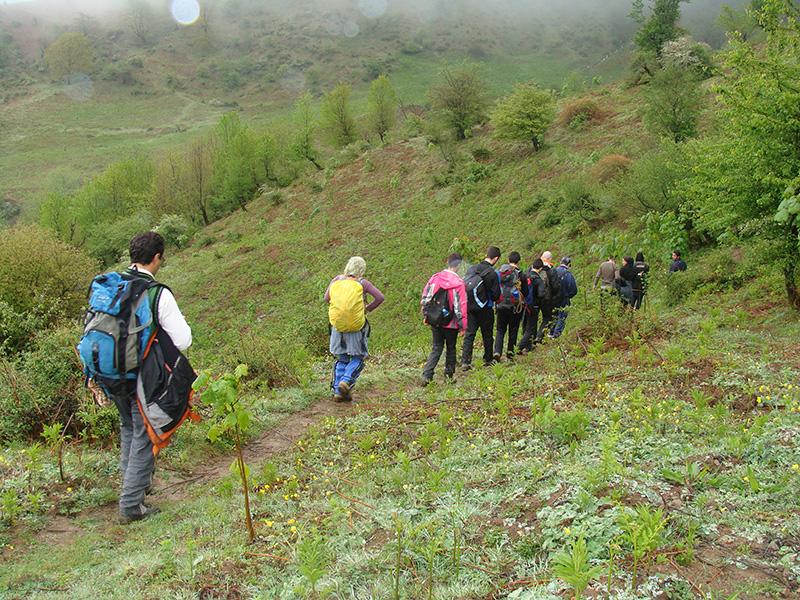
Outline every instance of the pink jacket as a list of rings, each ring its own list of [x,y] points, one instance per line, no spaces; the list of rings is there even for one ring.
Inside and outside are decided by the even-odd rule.
[[[467,296],[464,281],[456,274],[448,270],[444,270],[431,277],[424,289],[421,300],[421,306],[425,306],[441,288],[449,290],[449,301],[454,313],[454,318],[450,323],[445,326],[446,328],[467,330]]]

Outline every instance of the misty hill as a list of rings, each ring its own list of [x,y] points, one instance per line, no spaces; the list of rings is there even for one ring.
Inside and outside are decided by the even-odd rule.
[[[548,87],[579,91],[594,82],[615,80],[625,74],[634,24],[628,17],[628,1],[570,3],[568,10],[550,2],[386,2],[381,0],[276,2],[222,1],[205,5],[197,21],[188,27],[177,24],[165,5],[140,2],[50,2],[36,0],[0,5],[0,129],[0,193],[25,206],[45,187],[49,175],[82,179],[128,153],[131,148],[174,148],[209,126],[225,111],[236,107],[250,121],[265,123],[282,117],[286,107],[307,89],[317,96],[343,81],[362,89],[380,73],[390,73],[403,104],[427,104],[427,90],[442,62],[477,61],[486,65],[486,74],[494,94],[506,93],[515,81],[533,80]],[[87,72],[67,84],[48,73],[44,52],[63,32],[78,31],[90,40],[95,58]],[[687,6],[686,24],[698,38],[719,46],[723,37],[716,21],[720,2],[709,0]]]

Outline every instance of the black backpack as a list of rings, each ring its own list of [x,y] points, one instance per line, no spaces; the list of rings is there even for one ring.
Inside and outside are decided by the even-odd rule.
[[[426,323],[433,327],[443,327],[449,324],[453,320],[454,314],[449,301],[449,290],[441,287],[423,307],[423,313]]]
[[[469,309],[474,310],[485,307],[488,303],[488,292],[485,287],[483,277],[479,270],[480,265],[473,265],[467,272],[464,280],[468,301]]]
[[[559,301],[562,297],[562,275],[557,268],[550,268],[547,272],[547,280],[551,299],[554,301]]]

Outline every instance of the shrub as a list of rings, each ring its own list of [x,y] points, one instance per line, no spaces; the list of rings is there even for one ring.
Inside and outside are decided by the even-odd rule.
[[[569,126],[573,128],[579,128],[585,124],[591,122],[598,121],[603,117],[602,112],[597,103],[592,98],[581,98],[569,102],[563,107],[559,115],[558,122],[560,126]]]
[[[592,170],[592,177],[601,184],[614,180],[628,172],[633,162],[630,158],[619,154],[611,154],[603,157],[596,163]]]
[[[78,250],[59,240],[50,232],[34,224],[6,230],[0,240],[0,300],[19,314],[34,312],[53,316],[76,315],[83,304],[89,279],[94,275],[97,268],[96,263]]]
[[[173,215],[164,215],[154,230],[161,234],[167,245],[180,249],[185,247],[188,243],[191,237],[193,227],[185,216],[171,214]]]
[[[33,348],[20,356],[16,363],[0,359],[0,440],[5,442],[37,437],[44,424],[69,423],[74,430],[82,430],[86,424],[80,417],[83,403],[93,402],[84,391],[82,374],[72,349],[80,333],[70,326],[43,332],[35,338]]]

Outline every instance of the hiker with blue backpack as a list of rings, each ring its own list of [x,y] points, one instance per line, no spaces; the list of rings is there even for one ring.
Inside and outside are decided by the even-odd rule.
[[[461,368],[465,371],[472,369],[473,349],[474,341],[478,330],[480,330],[484,348],[483,361],[484,367],[493,364],[494,305],[500,295],[500,286],[498,276],[494,268],[501,255],[499,248],[492,246],[487,249],[485,260],[469,268],[464,278],[468,302],[468,323],[462,351]]]
[[[362,257],[356,256],[350,258],[343,273],[332,280],[325,292],[324,299],[329,305],[330,338],[329,351],[335,356],[331,385],[332,401],[337,402],[352,402],[352,390],[363,370],[368,354],[368,340],[370,333],[370,325],[366,317],[384,302],[384,296],[372,283],[365,279],[366,263]],[[372,297],[372,301],[367,305],[367,296]]]
[[[159,510],[144,503],[145,495],[150,492],[156,456],[159,450],[167,445],[172,434],[187,417],[196,418],[191,409],[191,386],[196,376],[191,366],[182,354],[192,343],[192,333],[170,289],[154,279],[164,262],[164,238],[156,232],[148,232],[132,238],[129,246],[131,265],[125,272],[99,275],[92,282],[83,336],[77,348],[89,384],[99,387],[116,406],[120,415],[120,470],[122,474],[122,488],[119,501],[119,521],[124,525],[156,514]]]
[[[445,269],[433,275],[424,288],[421,299],[421,306],[425,324],[431,327],[432,335],[432,348],[424,368],[422,378],[422,385],[427,386],[433,379],[434,371],[446,346],[445,371],[445,380],[452,381],[455,372],[457,360],[456,349],[457,335],[467,329],[467,298],[465,284],[457,272],[463,261],[461,254],[455,253],[448,257]]]
[[[513,360],[520,327],[526,307],[526,298],[528,294],[528,286],[527,277],[523,277],[519,265],[521,261],[521,255],[515,251],[509,254],[508,263],[501,266],[498,271],[501,293],[496,305],[496,320],[497,324],[493,358],[498,363],[501,359],[506,333],[508,337],[506,356],[507,360]]]
[[[556,269],[558,277],[560,281],[560,295],[557,302],[555,310],[555,323],[550,334],[552,338],[557,338],[561,336],[564,330],[572,298],[576,296],[578,292],[577,284],[574,276],[571,270],[571,258],[567,256],[562,258],[561,263]]]

